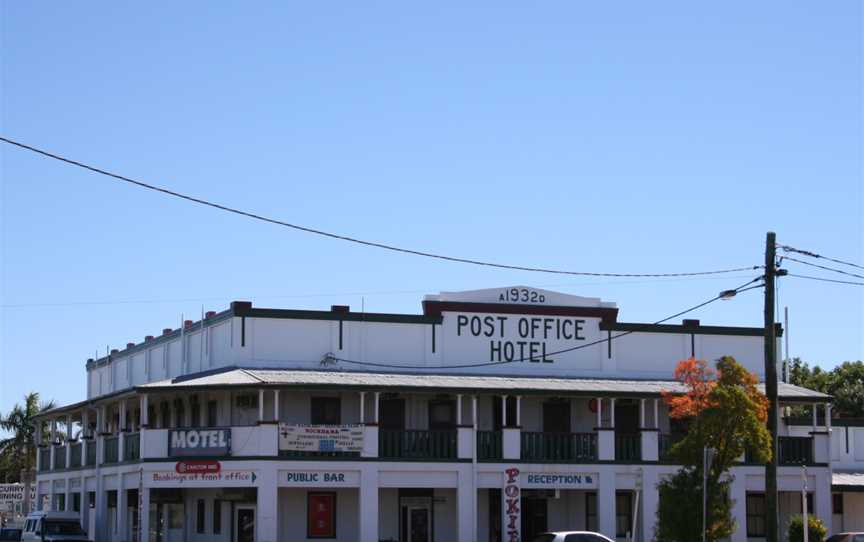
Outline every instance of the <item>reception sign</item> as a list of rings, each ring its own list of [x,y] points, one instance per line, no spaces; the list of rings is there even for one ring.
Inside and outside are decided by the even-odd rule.
[[[550,473],[524,472],[521,474],[522,488],[551,489],[562,489],[585,490],[597,488],[597,474],[593,473]]]
[[[291,424],[280,424],[279,435],[279,450],[315,452],[360,452],[363,448],[363,438],[364,430],[361,424],[340,425],[313,425]]]

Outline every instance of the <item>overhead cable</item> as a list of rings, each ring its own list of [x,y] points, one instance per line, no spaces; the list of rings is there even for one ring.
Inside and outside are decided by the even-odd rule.
[[[864,275],[857,274],[848,272],[834,268],[817,264],[794,258],[789,256],[785,256],[784,259],[790,261],[796,262],[805,265],[837,273],[858,278],[864,279]]]
[[[842,280],[832,279],[821,277],[788,273],[786,276],[807,279],[825,282],[841,284],[852,285],[864,286],[864,282],[859,282]]]
[[[49,152],[5,137],[0,136],[1,141],[55,160],[147,189],[202,205],[256,220],[330,238],[391,251],[447,261],[502,269],[564,275],[607,277],[676,277],[723,274],[760,269],[761,266],[750,266],[704,271],[668,273],[610,273],[575,271],[505,264],[439,254],[361,239],[288,222],[206,200],[140,181]]]
[[[777,245],[787,252],[792,252],[819,259],[822,259],[836,263],[853,267],[864,270],[864,265],[862,265],[842,260],[821,255],[807,250],[799,249],[785,245]]]

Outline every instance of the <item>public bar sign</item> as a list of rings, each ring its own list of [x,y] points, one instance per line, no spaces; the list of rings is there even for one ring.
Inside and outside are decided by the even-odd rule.
[[[286,424],[282,423],[279,428],[279,449],[290,451],[321,452],[360,452],[363,448],[364,427],[360,424],[336,425],[318,425]]]
[[[204,429],[180,429],[170,430],[168,434],[168,444],[169,456],[225,456],[230,453],[231,437],[231,429],[224,428],[218,429],[212,428]]]

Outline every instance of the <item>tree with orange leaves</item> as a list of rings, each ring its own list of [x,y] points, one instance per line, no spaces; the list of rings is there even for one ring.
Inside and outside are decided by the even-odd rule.
[[[681,361],[675,369],[675,379],[683,385],[683,392],[664,393],[664,400],[668,407],[670,418],[687,421],[689,429],[684,437],[670,449],[671,457],[684,467],[671,478],[663,481],[658,486],[661,495],[655,535],[658,542],[688,542],[701,539],[702,529],[701,511],[703,476],[702,456],[705,446],[716,450],[707,478],[708,515],[707,520],[707,539],[711,541],[727,538],[735,531],[736,526],[731,514],[732,503],[728,497],[731,480],[729,470],[748,450],[756,461],[766,462],[770,457],[770,434],[766,428],[768,399],[757,389],[757,378],[728,355],[717,360],[716,369],[710,369],[703,360],[689,359]]]

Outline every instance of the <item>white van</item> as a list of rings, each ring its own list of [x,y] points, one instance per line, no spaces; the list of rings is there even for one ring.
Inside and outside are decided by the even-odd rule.
[[[81,527],[78,513],[74,512],[44,511],[37,511],[30,514],[25,518],[21,541],[53,542],[58,541],[89,541],[86,533]]]

